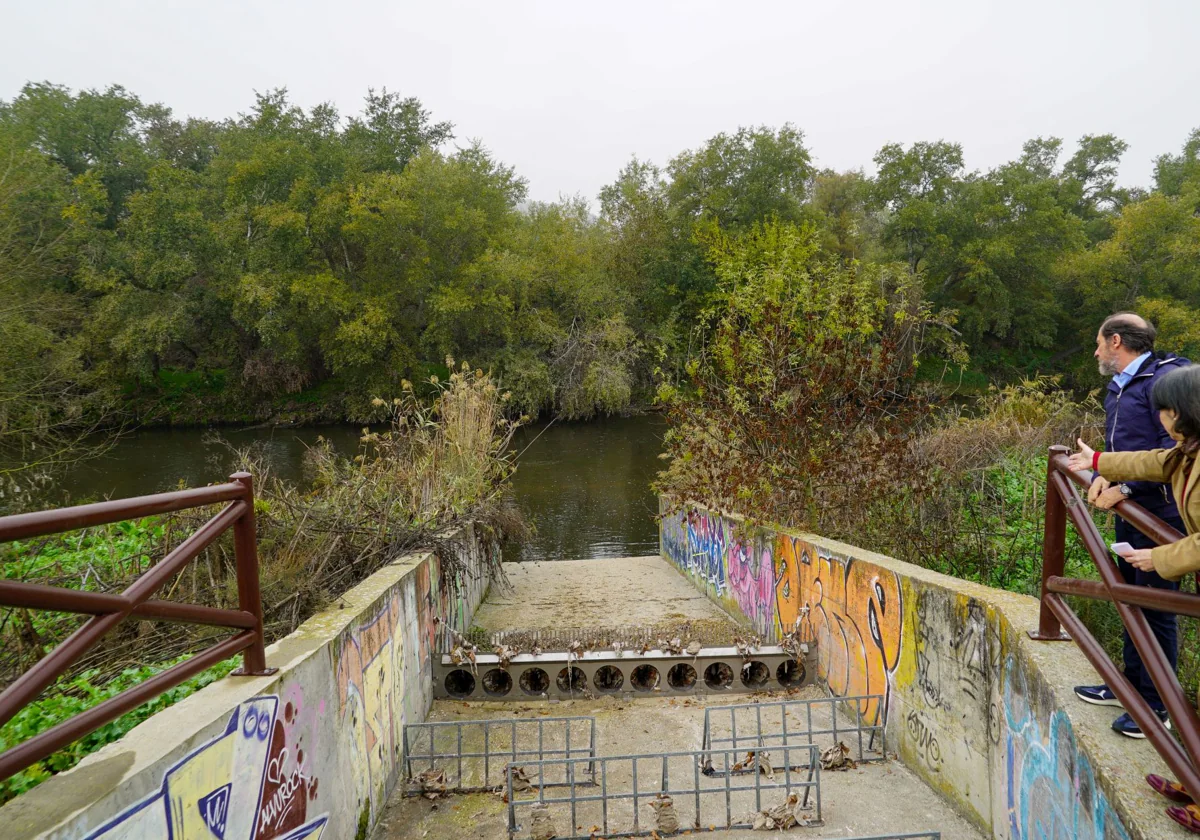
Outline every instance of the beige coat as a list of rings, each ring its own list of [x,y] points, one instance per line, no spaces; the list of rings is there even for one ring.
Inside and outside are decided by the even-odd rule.
[[[1175,543],[1156,547],[1150,553],[1156,571],[1166,579],[1177,580],[1189,572],[1200,570],[1200,490],[1195,489],[1200,472],[1196,465],[1198,460],[1186,455],[1178,447],[1146,451],[1101,453],[1097,464],[1100,475],[1113,482],[1144,480],[1170,484],[1188,535]]]

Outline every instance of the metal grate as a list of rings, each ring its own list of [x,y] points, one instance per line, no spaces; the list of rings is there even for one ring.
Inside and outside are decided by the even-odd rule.
[[[589,774],[593,774],[596,749],[596,719],[584,716],[429,722],[405,725],[403,735],[405,762],[405,795],[419,795],[424,789],[418,777],[425,770],[442,770],[445,774],[442,784],[445,791],[465,793],[495,790],[505,785],[505,764],[519,765],[522,761],[565,760],[587,762]],[[547,787],[567,784],[565,772],[544,780]]]
[[[865,724],[861,712],[872,707],[882,709],[883,695],[862,695],[847,697],[838,697],[714,706],[705,709],[702,746],[706,749],[714,748],[745,749],[768,748],[784,745],[812,745],[831,746],[846,741],[851,748],[857,745],[856,762],[884,760],[886,751],[886,738],[883,724]]]
[[[549,816],[559,840],[583,840],[597,836],[613,838],[649,835],[655,828],[655,817],[644,818],[642,810],[661,795],[672,797],[681,830],[749,828],[756,813],[786,802],[795,793],[800,811],[811,810],[810,825],[821,825],[820,767],[817,747],[811,745],[780,746],[760,755],[765,764],[757,764],[758,757],[750,756],[753,784],[740,771],[747,758],[740,750],[724,749],[572,759],[549,759],[524,763],[521,767],[531,786],[525,790],[517,789],[510,773],[506,788],[509,807],[508,830],[510,840],[530,835],[530,820],[518,821],[518,813],[540,806],[555,807]],[[568,791],[563,795],[546,796],[546,775],[566,777]],[[765,803],[764,794],[774,795]],[[624,828],[612,831],[614,824]]]
[[[675,621],[650,625],[613,627],[533,628],[490,630],[473,626],[462,638],[477,646],[479,653],[490,653],[495,646],[506,645],[528,652],[535,645],[545,652],[566,651],[575,643],[589,651],[610,651],[615,643],[619,643],[625,653],[660,649],[662,644],[678,639],[683,647],[694,642],[706,647],[732,646],[741,641],[765,644],[765,640],[754,640],[752,631],[723,618]],[[457,635],[450,627],[443,627],[438,635],[437,653],[449,653],[457,646]]]

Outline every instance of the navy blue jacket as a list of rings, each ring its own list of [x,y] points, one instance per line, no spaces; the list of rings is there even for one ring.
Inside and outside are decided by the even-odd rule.
[[[1151,400],[1151,392],[1156,377],[1188,364],[1189,360],[1175,355],[1156,352],[1147,360],[1123,389],[1110,379],[1104,401],[1106,420],[1105,442],[1107,451],[1138,451],[1174,447],[1176,443],[1163,428]],[[1127,482],[1133,492],[1131,498],[1157,516],[1178,516],[1178,510],[1169,485],[1144,481]]]

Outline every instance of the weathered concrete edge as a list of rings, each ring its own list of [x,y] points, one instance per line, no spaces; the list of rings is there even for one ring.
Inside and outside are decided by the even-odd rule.
[[[786,547],[776,541],[781,536],[812,546],[817,556],[844,559],[846,568],[867,565],[893,573],[901,589],[920,596],[940,592],[953,611],[982,609],[1004,655],[1003,666],[988,677],[987,700],[974,728],[994,729],[992,714],[1004,700],[1014,672],[1038,710],[1030,716],[1045,742],[1054,739],[1047,752],[1075,767],[1076,762],[1094,771],[1100,814],[1109,802],[1130,837],[1149,839],[1178,835],[1179,830],[1164,814],[1166,802],[1148,789],[1143,776],[1149,772],[1165,773],[1164,765],[1148,743],[1119,737],[1108,726],[1119,710],[1082,704],[1073,695],[1074,684],[1098,682],[1098,677],[1078,648],[1070,643],[1034,642],[1024,632],[1037,626],[1038,600],[972,583],[813,534],[755,525],[744,532],[749,551],[739,549],[737,529],[745,520],[727,513],[721,516],[731,526],[725,535],[696,533],[679,514],[698,505],[683,505],[672,511],[664,499],[659,552],[712,599],[762,629],[764,610],[749,597],[747,556],[765,558],[773,548],[775,556]],[[926,682],[910,662],[907,668],[893,668],[886,673],[890,706],[886,718],[890,749],[897,748],[902,759],[938,789],[970,819],[1001,838],[1029,836],[1013,806],[1013,757],[1009,720],[1001,720],[984,767],[969,758],[951,772],[936,773],[916,759],[922,739],[927,751],[931,738],[980,740],[967,715],[958,723],[931,719],[925,698],[904,683]],[[1099,826],[1078,802],[1072,815],[1045,815],[1045,830],[1065,831],[1071,836],[1124,836],[1120,825]],[[870,681],[851,667],[841,682],[854,684],[858,694]],[[925,645],[915,632],[903,632],[905,653]],[[1058,740],[1070,743],[1082,761],[1058,754]],[[906,713],[917,712],[915,732],[906,731]],[[788,558],[773,556],[772,579]],[[687,550],[681,554],[671,541],[685,540]],[[978,785],[980,772],[986,772],[986,793]],[[828,664],[826,651],[818,651],[824,672]],[[775,604],[769,620],[782,624]],[[909,623],[911,604],[905,603],[903,621]],[[1077,783],[1087,787],[1087,771]],[[1061,729],[1058,714],[1070,724]],[[771,580],[772,588],[783,585],[780,579]],[[1028,752],[1017,745],[1018,758]]]
[[[1119,709],[1092,706],[1077,700],[1072,689],[1076,685],[1103,682],[1077,646],[1071,642],[1043,642],[1030,639],[1026,631],[1037,629],[1040,609],[1038,599],[949,576],[841,542],[802,532],[798,535],[846,557],[865,561],[907,577],[983,603],[995,610],[1008,644],[1015,644],[1019,659],[1031,664],[1055,708],[1067,714],[1077,746],[1087,754],[1097,772],[1097,782],[1111,799],[1126,829],[1139,840],[1153,840],[1182,834],[1178,828],[1164,813],[1170,803],[1151,790],[1143,778],[1149,773],[1171,776],[1165,764],[1148,742],[1125,738],[1111,731],[1111,724]]]
[[[357,836],[364,801],[369,801],[369,823],[374,824],[399,774],[403,724],[424,719],[432,703],[430,654],[435,626],[444,621],[461,630],[487,592],[490,547],[479,540],[471,525],[446,541],[461,548],[468,570],[465,580],[442,581],[439,558],[427,551],[397,559],[339,598],[331,607],[305,621],[295,632],[267,648],[267,662],[280,672],[267,678],[224,678],[148,719],[120,740],[86,757],[76,766],[0,807],[4,837],[76,838],[120,834],[120,821],[166,788],[165,774],[206,749],[227,725],[230,716],[254,698],[300,694],[300,685],[316,682],[324,719],[319,722],[340,731],[323,737],[338,742],[328,755],[310,752],[308,766],[302,769],[292,745],[293,766],[277,769],[283,773],[305,772],[314,779],[316,765],[333,762],[347,777],[356,738],[365,747],[366,716],[345,710],[345,693],[336,711],[331,706],[338,701],[344,652],[379,625],[380,616],[388,615],[390,658],[381,691],[396,690],[388,699],[388,743],[397,745],[388,764],[385,783],[364,791],[352,783],[326,784],[327,797],[317,797],[317,785],[312,785],[312,803],[328,812],[313,823],[318,833],[328,827],[334,836]],[[329,803],[338,794],[356,793],[355,812],[338,814]],[[250,822],[256,821],[271,786],[263,782],[261,801],[250,803]],[[316,732],[307,732],[310,744],[321,741]],[[412,679],[402,681],[402,672],[411,672]],[[353,826],[347,834],[337,824]]]

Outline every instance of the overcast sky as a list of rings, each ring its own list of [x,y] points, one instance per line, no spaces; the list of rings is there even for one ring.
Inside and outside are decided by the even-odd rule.
[[[740,125],[793,123],[803,130],[818,166],[840,169],[867,167],[883,143],[944,139],[962,143],[969,168],[987,168],[1018,156],[1022,141],[1038,135],[1063,137],[1069,150],[1082,134],[1113,132],[1131,144],[1120,173],[1125,185],[1149,185],[1155,155],[1180,149],[1190,129],[1200,125],[1200,3],[1195,0],[1005,0],[1001,2],[883,0],[872,2],[577,2],[279,2],[72,2],[4,0],[0,18],[0,98],[10,99],[27,80],[48,80],[77,88],[122,84],[146,101],[161,101],[182,115],[222,118],[248,109],[255,92],[286,85],[298,105],[333,101],[343,114],[355,113],[368,86],[420,97],[436,118],[453,121],[459,142],[476,137],[529,181],[531,198],[545,200],[578,193],[592,200],[633,154],[663,164],[675,154]]]

